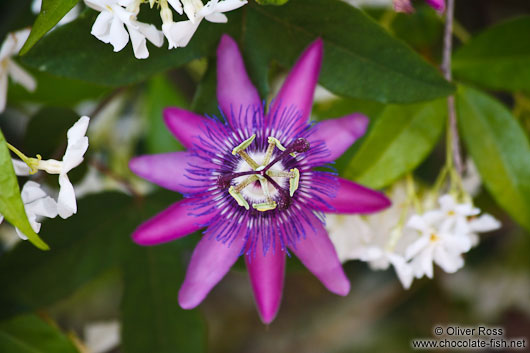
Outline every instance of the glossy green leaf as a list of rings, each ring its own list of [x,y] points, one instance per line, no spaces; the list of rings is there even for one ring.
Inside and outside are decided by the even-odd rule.
[[[42,233],[49,241],[53,251],[46,254],[35,249],[21,244],[0,258],[0,281],[4,284],[0,293],[0,316],[4,317],[45,307],[72,294],[75,290],[105,271],[120,265],[129,252],[132,246],[130,235],[142,220],[163,209],[168,203],[167,199],[151,198],[141,202],[123,194],[113,192],[88,196],[78,202],[78,213],[65,220],[58,218],[46,221],[42,228]]]
[[[381,188],[387,186],[407,173],[415,169],[424,159],[434,147],[442,133],[447,114],[446,100],[438,100],[427,103],[408,105],[392,105],[387,107],[376,120],[358,151],[350,162],[346,172],[347,177],[373,188]]]
[[[460,79],[467,80],[489,88],[513,91],[523,90],[530,93],[530,16],[524,16],[495,25],[476,36],[454,53],[453,70],[455,75]]]
[[[128,353],[143,353],[147,352],[168,353],[178,352],[195,353],[206,351],[205,323],[197,310],[185,310],[179,307],[177,300],[179,288],[184,278],[185,265],[181,256],[183,247],[178,240],[161,246],[144,248],[136,247],[124,265],[124,292],[122,300],[122,346],[124,351]]]
[[[55,26],[80,0],[42,0],[41,11],[32,27],[31,32],[27,40],[21,50],[19,55],[24,55],[32,46]]]
[[[354,98],[401,103],[423,101],[447,95],[453,91],[453,87],[443,79],[436,68],[429,64],[402,42],[392,37],[381,27],[361,11],[339,0],[291,0],[286,5],[278,7],[249,6],[246,16],[242,42],[249,69],[262,94],[267,92],[268,64],[272,61],[276,61],[286,68],[291,67],[304,48],[317,37],[324,39],[324,58],[319,82],[333,93]]]
[[[458,92],[457,103],[460,130],[464,141],[479,171],[485,186],[499,204],[518,222],[530,231],[530,145],[527,137],[517,121],[503,105],[491,97],[474,89],[461,87]]]
[[[183,108],[187,107],[187,101],[172,83],[163,75],[158,75],[149,80],[145,105],[145,115],[147,119],[147,123],[146,127],[147,131],[147,149],[148,153],[161,153],[174,151],[182,149],[181,145],[169,131],[164,122],[163,115],[163,111],[166,107],[175,106]]]
[[[0,130],[0,214],[4,216],[10,223],[21,230],[28,238],[28,240],[41,250],[48,250],[49,248],[33,230],[29,223],[21,197],[19,185],[12,164],[12,159],[4,137]]]
[[[16,317],[6,321],[0,322],[0,352],[11,353],[75,353],[79,352],[71,340],[56,327],[48,323],[36,315],[31,314]]]

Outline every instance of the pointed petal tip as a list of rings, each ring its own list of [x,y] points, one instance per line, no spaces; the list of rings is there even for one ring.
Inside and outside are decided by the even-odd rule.
[[[268,325],[272,323],[276,317],[277,316],[278,310],[277,310],[273,312],[263,313],[259,312],[260,320],[261,320],[263,324]]]
[[[223,34],[221,37],[220,41],[218,46],[217,53],[219,56],[219,52],[227,49],[227,47],[234,47],[238,50],[236,41],[230,36],[227,34]]]
[[[346,278],[345,279],[332,288],[328,288],[331,292],[335,294],[343,297],[348,295],[350,291],[351,287],[350,281]]]
[[[182,309],[189,310],[196,308],[202,301],[205,298],[201,298],[193,295],[190,290],[184,289],[188,287],[183,285],[180,290],[178,294],[178,302]]]

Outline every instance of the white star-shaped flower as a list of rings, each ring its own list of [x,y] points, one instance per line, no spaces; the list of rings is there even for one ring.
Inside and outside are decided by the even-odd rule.
[[[30,29],[25,29],[15,32],[9,33],[7,36],[0,49],[0,112],[4,111],[6,104],[8,84],[8,77],[21,85],[29,91],[34,91],[36,87],[36,82],[33,77],[13,60],[12,58],[17,55],[27,39],[30,33]]]
[[[77,211],[76,199],[74,189],[68,177],[67,173],[71,170],[79,165],[83,161],[83,157],[88,148],[88,139],[85,135],[87,130],[90,118],[83,116],[68,130],[67,135],[68,140],[66,151],[61,161],[51,159],[38,161],[37,169],[43,170],[50,174],[59,174],[59,179],[60,189],[57,204],[57,210],[59,215],[64,219],[69,217]],[[14,161],[15,171],[17,175],[30,175],[30,168],[26,168],[20,161]]]
[[[163,43],[163,34],[153,25],[140,22],[136,20],[137,10],[131,11],[126,7],[134,3],[130,0],[85,0],[86,5],[100,12],[93,25],[91,32],[94,36],[105,43],[110,43],[113,47],[115,52],[122,50],[127,44],[130,37],[134,53],[136,58],[141,59],[147,58],[149,54],[146,44],[147,39],[156,46],[161,47]]]
[[[186,47],[203,19],[205,19],[210,22],[219,23],[225,23],[229,20],[223,13],[234,10],[246,4],[247,0],[211,0],[205,5],[199,0],[181,0],[185,12],[190,20],[175,22],[169,20],[169,17],[163,18],[162,30],[169,43],[169,48]],[[173,9],[177,5],[172,5]]]
[[[42,217],[53,218],[57,217],[57,203],[43,191],[38,183],[32,181],[28,181],[24,185],[21,192],[21,198],[23,202],[28,220],[33,230],[37,233],[40,231],[41,225],[40,220]],[[18,235],[22,240],[27,240],[27,236],[21,232],[18,228],[15,228]],[[0,213],[0,224],[3,220],[3,217]]]

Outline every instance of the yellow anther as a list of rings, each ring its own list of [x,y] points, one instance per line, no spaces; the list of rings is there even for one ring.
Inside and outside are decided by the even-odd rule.
[[[232,154],[235,155],[243,151],[252,143],[256,136],[256,134],[253,134],[251,137],[244,141],[239,145],[233,149]]]
[[[263,212],[275,209],[277,206],[277,205],[275,201],[270,202],[257,204],[253,204],[252,207],[257,210],[261,212]]]
[[[290,170],[294,175],[289,179],[289,183],[290,187],[289,190],[291,198],[293,196],[295,191],[298,189],[299,185],[300,173],[298,169],[296,168]]]
[[[271,136],[267,138],[269,139],[268,140],[269,144],[275,144],[277,148],[281,150],[281,151],[285,151],[286,149],[281,143],[279,140]]]
[[[242,196],[239,192],[237,192],[233,186],[230,186],[229,191],[230,195],[236,200],[239,206],[241,206],[245,207],[246,210],[249,210],[249,205],[248,203]]]

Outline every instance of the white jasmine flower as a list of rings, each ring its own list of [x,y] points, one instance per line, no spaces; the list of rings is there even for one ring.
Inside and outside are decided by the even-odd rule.
[[[23,202],[28,220],[33,230],[37,233],[40,231],[41,225],[39,221],[41,217],[55,218],[57,215],[57,203],[43,191],[38,183],[32,181],[28,181],[24,185],[21,192],[21,198]],[[27,236],[22,233],[17,227],[16,232],[21,239],[27,240]],[[0,213],[0,222],[1,224],[4,218]]]
[[[221,23],[226,23],[229,19],[222,13],[234,10],[246,4],[247,0],[211,0],[204,6],[200,0],[180,0],[183,4],[183,8],[189,20],[177,22],[173,22],[171,17],[166,14],[162,13],[162,19],[163,21],[162,30],[169,43],[169,48],[186,47],[203,19],[205,19],[210,22]]]
[[[36,83],[33,77],[13,60],[11,59],[17,55],[27,39],[30,33],[30,29],[26,29],[10,33],[7,36],[0,49],[0,112],[3,112],[5,108],[7,96],[8,82],[8,77],[21,85],[29,91],[34,91],[36,87]]]
[[[141,59],[147,58],[149,54],[146,44],[147,39],[156,46],[161,47],[163,43],[163,34],[153,25],[140,22],[136,20],[137,11],[131,11],[125,7],[136,3],[130,0],[85,0],[85,3],[90,7],[100,12],[92,27],[91,33],[97,38],[105,43],[110,43],[113,47],[115,52],[122,50],[127,44],[130,37],[134,53],[136,58]],[[132,6],[137,9],[139,6]]]
[[[65,219],[69,217],[77,212],[76,199],[74,189],[68,177],[67,173],[71,170],[79,165],[83,161],[83,157],[88,148],[89,143],[88,139],[85,135],[87,130],[90,119],[84,115],[68,130],[67,135],[68,141],[66,151],[63,157],[62,161],[50,160],[39,162],[39,169],[42,169],[52,174],[59,174],[59,179],[60,189],[57,202],[58,208],[58,215]]]
[[[481,211],[470,203],[459,203],[450,195],[443,195],[439,200],[439,208],[428,211],[421,215],[413,215],[407,223],[407,227],[420,232],[420,237],[406,248],[406,259],[411,261],[415,277],[420,278],[425,275],[429,278],[433,278],[433,263],[435,263],[448,273],[453,273],[459,270],[464,264],[463,254],[467,252],[474,246],[478,244],[478,233],[494,230],[500,227],[500,223],[490,215],[484,214],[477,218],[477,216]]]
[[[39,160],[36,165],[37,169],[45,171],[50,174],[59,174],[59,181],[60,189],[57,202],[57,210],[59,215],[64,219],[69,217],[77,211],[76,199],[74,189],[68,177],[67,173],[71,170],[79,165],[83,161],[83,157],[88,148],[89,143],[88,139],[85,135],[87,130],[90,118],[83,116],[68,130],[67,135],[68,141],[66,151],[61,161],[52,159],[46,160]],[[30,175],[30,168],[23,168],[19,166],[14,168],[18,172],[17,175]],[[20,165],[20,161],[14,161],[14,164]]]
[[[468,194],[472,196],[476,196],[480,190],[481,182],[481,178],[477,168],[475,164],[471,158],[466,159],[464,175],[463,173],[462,178],[462,187]]]
[[[412,260],[411,263],[416,278],[420,278],[425,275],[431,279],[433,276],[433,262],[442,268],[446,273],[454,273],[464,265],[462,254],[470,250],[472,246],[472,240],[466,233],[452,234],[448,232],[441,232],[437,227],[439,219],[436,211],[430,211],[421,216],[419,215],[413,215],[408,222],[407,226],[420,232],[420,238],[408,246],[406,253],[407,260]]]

